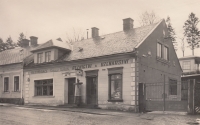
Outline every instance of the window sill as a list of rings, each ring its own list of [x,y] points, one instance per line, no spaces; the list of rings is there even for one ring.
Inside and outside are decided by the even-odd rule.
[[[123,102],[123,100],[122,99],[114,100],[110,100],[110,99],[106,101],[111,102]]]
[[[3,91],[4,94],[9,94],[11,92],[9,91]]]
[[[35,98],[55,98],[55,96],[32,96]]]
[[[159,61],[168,65],[170,65],[170,62],[169,61],[164,59],[160,57],[156,57],[157,61]]]
[[[13,91],[11,92],[19,93],[22,91]]]

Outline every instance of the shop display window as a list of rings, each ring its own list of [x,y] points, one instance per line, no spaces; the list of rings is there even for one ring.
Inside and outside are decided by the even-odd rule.
[[[120,101],[122,101],[122,68],[116,68],[112,69],[109,69],[109,95],[108,93],[109,97],[108,98],[110,99],[107,101],[117,101],[115,102]]]
[[[46,79],[44,80],[35,80],[35,96],[53,96],[53,79]]]

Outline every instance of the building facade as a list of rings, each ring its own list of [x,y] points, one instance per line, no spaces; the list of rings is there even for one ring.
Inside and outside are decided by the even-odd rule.
[[[99,29],[95,27],[92,28],[92,38],[75,42],[73,46],[61,40],[62,39],[51,40],[43,44],[32,50],[34,57],[32,62],[25,66],[24,71],[24,90],[23,92],[25,104],[48,105],[55,105],[74,104],[74,98],[75,88],[74,83],[81,82],[81,92],[80,92],[82,104],[90,106],[97,106],[101,108],[108,109],[127,110],[131,111],[133,110],[137,111],[139,106],[139,83],[156,83],[165,81],[168,83],[173,80],[173,86],[166,87],[166,94],[170,96],[169,101],[180,101],[181,96],[180,91],[181,89],[177,82],[181,80],[181,75],[182,71],[171,41],[169,40],[165,40],[168,34],[166,25],[164,20],[154,24],[137,28],[133,28],[133,21],[131,18],[123,19],[123,31],[101,36],[99,36]],[[78,69],[82,71],[81,75],[78,75],[77,70]],[[163,96],[160,92],[158,96]]]
[[[25,63],[26,65],[26,57],[28,57],[32,55],[33,54],[29,51],[33,48],[37,46],[37,37],[33,37],[33,35],[30,40],[30,41],[28,39],[24,39],[22,42],[23,47],[18,47],[14,49],[12,49],[6,50],[0,53],[0,96],[0,102],[6,103],[23,104],[23,93],[22,95],[23,87],[23,81],[24,77],[23,67]],[[30,42],[30,46],[29,45]]]

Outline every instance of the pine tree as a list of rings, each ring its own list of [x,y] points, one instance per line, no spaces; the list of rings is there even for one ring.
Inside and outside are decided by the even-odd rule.
[[[3,41],[1,37],[0,39],[0,52],[6,50],[6,45]]]
[[[166,20],[167,27],[169,34],[168,38],[169,37],[171,39],[174,46],[174,48],[177,52],[177,45],[176,38],[176,34],[174,28],[172,26],[170,17],[168,16]]]
[[[199,46],[200,31],[198,30],[197,26],[199,22],[198,16],[197,18],[194,13],[191,13],[188,18],[188,20],[186,20],[183,27],[184,29],[184,35],[186,38],[190,48],[191,48],[192,52],[192,55],[194,55],[194,49],[198,48]]]
[[[6,49],[12,49],[16,47],[17,46],[16,43],[15,44],[10,36],[7,38],[5,45],[6,43],[5,47],[6,45]]]
[[[22,44],[22,40],[26,38],[24,34],[23,33],[23,32],[18,35],[20,35],[18,39],[17,45],[21,47],[24,46]]]

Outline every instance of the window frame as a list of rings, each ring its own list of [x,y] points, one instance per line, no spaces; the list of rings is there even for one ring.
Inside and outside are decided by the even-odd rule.
[[[159,42],[157,42],[157,47],[156,45],[157,51],[157,55],[156,53],[157,57],[162,58],[163,58],[163,51],[162,44]],[[158,48],[158,45],[160,45],[160,48]]]
[[[123,102],[123,67],[117,67],[115,68],[108,68],[108,102]],[[121,95],[120,93],[121,98],[117,99],[112,99],[111,96],[111,77],[112,75],[116,75],[119,74],[121,75],[121,87],[120,91],[121,89]]]
[[[10,79],[9,76],[4,76],[3,79],[3,92],[10,92],[9,91],[9,83]],[[5,91],[5,78],[8,78],[8,89]]]
[[[45,62],[50,62],[51,60],[51,51],[46,51],[45,54]],[[48,61],[47,59],[48,57]]]
[[[43,53],[41,52],[42,53],[37,53],[37,63],[42,63],[43,61]],[[40,54],[41,56],[42,57],[39,56]]]
[[[38,97],[39,96],[43,97],[48,96],[53,97],[54,95],[54,87],[53,82],[54,84],[53,80],[54,82],[53,78],[48,78],[50,79],[42,79],[34,80],[34,90],[35,88],[34,92],[34,96]],[[45,96],[43,92],[44,87],[47,87],[47,93]],[[39,86],[41,89],[41,95],[39,95],[37,89]],[[38,81],[42,83],[42,85],[36,85],[36,81]],[[50,91],[50,87],[52,86],[53,87],[52,90],[53,91],[51,96]],[[43,85],[43,81],[47,81],[47,84],[45,85]],[[48,84],[48,80],[52,80],[52,83]]]
[[[191,71],[191,62],[192,61],[186,60],[182,62],[182,70],[185,71]],[[185,62],[189,62],[189,68],[187,69],[185,69],[184,63],[187,63]]]
[[[169,84],[168,85],[169,85],[169,91],[168,92],[169,92],[169,95],[176,96],[178,95],[178,82],[177,79],[174,79],[174,78],[169,78]],[[171,81],[176,81],[176,89],[175,90],[177,91],[175,92],[176,94],[173,94],[173,92],[171,91],[171,84],[172,84],[172,86],[175,86],[175,85],[173,85],[173,83],[170,83],[170,79]]]
[[[168,61],[169,59],[169,47],[165,45],[164,46],[163,52],[164,50],[163,55],[164,53],[163,58],[164,59]],[[167,56],[165,55],[166,53],[165,49],[166,51],[167,49]],[[165,58],[165,56],[166,56],[166,57]]]
[[[20,92],[20,76],[18,75],[14,75],[13,78],[13,91],[16,92]],[[19,77],[19,79],[18,83],[19,89],[17,90],[15,90],[15,77]]]

